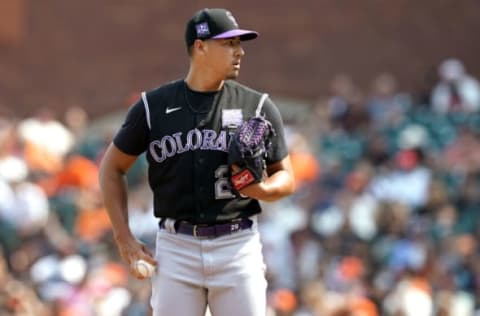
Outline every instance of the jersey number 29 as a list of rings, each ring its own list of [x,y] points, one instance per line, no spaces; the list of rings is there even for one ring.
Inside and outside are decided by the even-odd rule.
[[[215,198],[218,199],[231,199],[236,197],[232,191],[232,189],[228,177],[229,172],[228,165],[220,165],[215,171]]]

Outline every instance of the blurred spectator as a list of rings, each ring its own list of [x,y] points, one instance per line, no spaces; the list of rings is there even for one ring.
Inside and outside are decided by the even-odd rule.
[[[85,109],[80,106],[75,106],[70,107],[65,111],[64,118],[65,123],[67,128],[72,134],[75,140],[79,140],[85,136],[86,129],[88,129],[89,121],[89,117]]]
[[[429,188],[432,175],[432,171],[425,164],[423,150],[418,149],[412,149],[402,150],[396,153],[394,163],[391,169],[382,174],[374,175],[370,189],[374,196],[381,201],[390,201],[403,203],[414,209],[423,206],[426,202],[428,198]]]
[[[4,247],[8,257],[19,246],[22,240],[30,238],[41,232],[47,225],[50,210],[46,194],[41,187],[31,180],[30,175],[30,171],[21,154],[20,146],[18,146],[17,135],[14,122],[4,122],[0,128],[0,238],[0,243]]]
[[[367,104],[366,105],[368,113],[373,124],[381,128],[390,124],[395,121],[400,120],[409,107],[411,102],[410,98],[407,94],[398,92],[396,78],[390,73],[380,73],[373,81],[370,94],[367,100]]]
[[[292,316],[297,306],[297,298],[295,294],[291,290],[285,289],[279,289],[270,294],[268,300],[271,302],[269,303],[273,308],[276,316]]]
[[[378,200],[368,191],[373,174],[372,166],[368,162],[360,161],[352,172],[346,176],[343,190],[337,192],[334,202],[325,209],[316,211],[313,216],[313,227],[316,232],[324,236],[330,236],[339,233],[341,230],[346,229],[359,239],[368,240],[372,239],[376,233],[376,219],[378,207]]]
[[[307,316],[322,315],[323,311],[324,300],[326,299],[325,294],[325,289],[323,284],[320,278],[313,279],[301,284],[298,296],[299,298],[297,313],[296,312],[295,316]]]
[[[85,109],[77,105],[73,105],[66,110],[64,116],[65,127],[71,132],[74,138],[74,143],[72,146],[72,153],[89,159],[93,161],[97,161],[103,153],[104,148],[110,139],[110,135],[104,135],[98,131],[91,131],[92,123],[88,114]]]
[[[392,146],[389,141],[386,135],[378,134],[376,133],[370,136],[365,145],[364,157],[373,165],[376,166],[377,171],[382,171],[391,159],[392,153],[393,153]]]
[[[62,167],[56,172],[47,177],[46,176],[38,181],[45,191],[50,197],[57,195],[62,191],[72,188],[88,190],[98,188],[98,166],[91,160],[79,155],[70,155],[63,160]]]
[[[418,148],[421,149],[425,149],[429,147],[430,143],[430,137],[429,133],[426,128],[419,124],[412,123],[403,127],[399,132],[397,136],[396,143],[398,149],[405,150],[414,149]]]
[[[455,292],[444,290],[437,293],[436,301],[438,301],[437,314],[441,316],[445,315],[452,316],[466,316],[475,315],[475,304],[474,297],[470,293],[466,292]]]
[[[319,143],[318,151],[322,168],[322,172],[327,171],[334,164],[338,165],[342,172],[348,172],[363,153],[363,146],[368,133],[370,119],[365,104],[364,95],[349,76],[345,74],[337,74],[332,80],[330,91],[330,95],[325,99],[318,100],[314,107],[315,119],[320,119],[320,121],[313,120],[312,125],[317,126],[312,131],[320,133],[311,141]]]
[[[44,191],[37,185],[31,182],[26,179],[26,174],[19,174],[14,178],[10,175],[9,181],[7,182],[8,186],[3,190],[2,197],[0,204],[0,218],[13,226],[23,235],[31,235],[44,228],[47,222],[49,214],[48,201]]]
[[[340,73],[335,75],[330,84],[330,95],[327,102],[328,111],[330,118],[336,118],[342,115],[347,112],[350,103],[356,92],[358,88],[354,84],[352,78],[348,74]]]
[[[370,118],[366,108],[363,94],[359,91],[354,91],[347,101],[347,107],[341,110],[333,109],[331,118],[332,126],[340,129],[348,133],[353,134],[359,134],[366,133],[368,129],[368,125],[370,124]],[[332,107],[336,105],[333,102]]]
[[[480,85],[477,79],[467,73],[464,64],[458,59],[451,58],[442,61],[438,68],[439,79],[440,81],[436,84],[431,93],[431,104],[433,111],[438,113],[461,112],[465,112],[469,113],[477,111],[480,109]]]
[[[25,119],[19,123],[18,130],[20,139],[24,142],[25,150],[25,159],[28,165],[31,170],[43,174],[50,174],[56,172],[61,169],[64,156],[69,152],[73,145],[74,141],[72,133],[61,123],[55,119],[55,116],[51,109],[44,107],[33,117]]]
[[[303,284],[321,277],[322,268],[321,265],[324,255],[324,250],[320,241],[310,229],[305,228],[293,232],[290,237],[292,250],[292,263],[295,273],[295,289],[300,289]]]
[[[99,190],[80,190],[76,202],[77,209],[78,213],[75,227],[74,235],[80,238],[80,241],[85,242],[93,246],[101,242],[103,238],[107,237],[111,231],[111,224],[107,213],[104,207]]]
[[[153,202],[151,192],[144,189],[131,192],[129,200],[130,205],[129,210],[129,224],[135,237],[147,245],[150,249],[154,249],[156,236],[158,229],[158,222],[153,215]]]
[[[480,133],[475,133],[472,129],[465,127],[460,127],[458,136],[451,144],[447,145],[442,154],[443,159],[441,160],[445,168],[451,169],[451,172],[463,175],[474,172],[480,171]]]
[[[393,316],[397,315],[414,316],[431,316],[434,311],[434,306],[431,290],[431,288],[426,279],[418,276],[412,276],[405,274],[397,284],[392,293],[389,294],[385,300],[384,304],[386,315]]]
[[[477,193],[480,192],[480,170],[466,175],[459,189],[459,192],[453,200],[455,206],[459,211],[459,216],[456,224],[459,232],[468,233],[474,233],[478,230],[480,217],[478,210],[478,206],[480,205],[480,195]]]
[[[335,75],[330,84],[330,94],[327,99],[326,104],[328,111],[328,115],[331,123],[331,127],[333,130],[338,129],[348,132],[354,132],[363,129],[368,120],[368,115],[364,106],[363,94],[360,89],[356,86],[351,77],[348,74],[340,73]]]
[[[320,164],[305,136],[297,131],[292,130],[287,134],[287,145],[289,149],[292,166],[294,172],[295,182],[298,190],[301,190],[305,186],[317,181],[320,173]]]
[[[304,227],[306,223],[305,211],[293,204],[294,203],[281,203],[265,204],[266,212],[259,215],[259,224],[258,228],[261,233],[264,261],[268,267],[266,275],[270,289],[287,288],[293,289],[296,285],[294,257],[290,243],[290,233],[302,227]]]
[[[0,284],[3,284],[0,288],[0,315],[36,316],[47,316],[51,315],[47,307],[39,298],[36,294],[34,289],[31,288],[26,284],[14,278],[8,271],[8,266],[3,253],[0,247]]]

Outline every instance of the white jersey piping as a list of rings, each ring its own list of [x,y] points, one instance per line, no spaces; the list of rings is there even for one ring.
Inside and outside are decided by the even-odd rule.
[[[145,109],[145,112],[147,124],[149,128],[150,130],[151,128],[150,114],[148,102],[147,100],[146,93],[144,90],[141,94],[141,95]]]
[[[258,116],[259,118],[261,110],[265,101],[268,97],[268,94],[266,93],[264,93],[260,99],[258,104],[257,107],[257,108],[255,113],[257,118]]]

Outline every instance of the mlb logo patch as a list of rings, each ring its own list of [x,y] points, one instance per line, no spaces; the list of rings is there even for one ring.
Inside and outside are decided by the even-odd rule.
[[[207,22],[203,22],[196,25],[196,32],[198,37],[201,37],[210,35],[209,27]]]
[[[222,112],[222,127],[230,127],[234,126],[237,127],[241,125],[243,121],[243,114],[241,109],[223,109]]]

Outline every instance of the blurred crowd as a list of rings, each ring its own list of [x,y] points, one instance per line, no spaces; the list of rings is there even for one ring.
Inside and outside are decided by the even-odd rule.
[[[399,89],[394,74],[378,74],[368,91],[363,91],[348,74],[339,74],[331,80],[330,95],[317,99],[306,122],[286,121],[286,133],[298,188],[293,196],[274,203],[265,203],[259,222],[269,283],[268,300],[270,316],[434,316],[480,316],[480,223],[478,212],[480,205],[480,84],[458,59],[447,59],[440,64],[435,82],[420,95]],[[61,115],[43,107],[29,118],[15,118],[14,110],[0,107],[0,315],[119,316],[149,316],[150,281],[138,281],[131,277],[120,259],[112,239],[108,215],[103,207],[98,185],[98,164],[120,121],[111,129],[94,130],[85,110],[75,105]],[[130,223],[135,235],[152,248],[158,227],[152,212],[151,194],[147,186],[144,156],[128,172]]]

